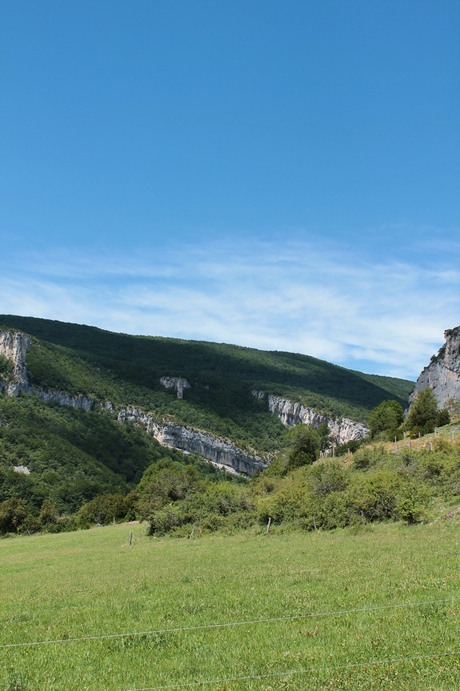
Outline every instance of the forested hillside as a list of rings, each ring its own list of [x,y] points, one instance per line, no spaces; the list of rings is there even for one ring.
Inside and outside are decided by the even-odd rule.
[[[117,407],[134,405],[150,413],[154,419],[172,421],[229,439],[240,448],[269,459],[286,444],[287,429],[276,416],[269,412],[266,397],[260,400],[252,395],[253,389],[280,395],[336,417],[347,416],[355,420],[366,421],[369,412],[384,399],[396,399],[404,406],[413,383],[402,380],[360,374],[305,355],[262,351],[230,345],[118,334],[91,327],[39,319],[1,315],[0,329],[20,330],[32,336],[27,353],[27,365],[30,384],[45,390],[50,389],[85,395],[95,400],[93,410],[88,412],[41,401],[36,396],[21,394],[17,399],[0,394],[0,503],[11,497],[23,498],[37,513],[44,499],[51,500],[60,513],[75,512],[83,502],[106,493],[126,495],[138,484],[145,470],[161,458],[183,463],[185,455],[162,447],[145,430],[132,424],[120,425],[117,419]],[[159,382],[162,376],[184,377],[192,387],[185,390],[183,399],[178,399],[174,389],[167,389]],[[202,477],[216,474],[215,469],[192,456],[187,456]],[[27,476],[13,471],[14,466],[24,465],[32,472]],[[3,359],[3,377],[11,376],[9,363]],[[104,408],[108,400],[114,405],[113,411]]]
[[[254,439],[256,448],[266,449],[273,444],[274,429],[269,429],[268,437],[261,430],[270,418],[265,402],[259,403],[250,392],[255,389],[282,396],[324,412],[332,417],[347,416],[354,420],[365,422],[370,411],[383,400],[394,398],[404,406],[414,383],[404,380],[355,372],[309,356],[283,352],[263,351],[231,345],[155,337],[132,336],[104,331],[97,328],[46,320],[0,314],[0,326],[24,331],[34,338],[26,356],[31,384],[92,396],[118,404],[138,405],[159,415],[169,415],[186,424],[194,424],[237,439]],[[181,402],[177,400],[173,391],[166,391],[159,381],[162,376],[177,376],[186,378],[192,385]]]

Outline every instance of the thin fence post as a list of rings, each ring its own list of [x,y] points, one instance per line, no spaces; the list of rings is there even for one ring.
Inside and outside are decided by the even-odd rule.
[[[195,525],[193,525],[192,530],[190,537],[191,538],[193,537],[195,528]]]
[[[268,535],[270,529],[272,518],[271,520],[271,516],[270,515],[267,525],[267,533]]]
[[[364,518],[363,511],[361,508],[361,520],[363,527],[364,525]]]
[[[131,546],[133,536],[133,532],[131,530],[129,538],[129,546]]]

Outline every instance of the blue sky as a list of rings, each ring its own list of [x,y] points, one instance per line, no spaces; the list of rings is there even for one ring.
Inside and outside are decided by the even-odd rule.
[[[460,2],[414,2],[264,1],[176,2],[46,2],[3,3],[0,7],[0,228],[1,243],[0,311],[88,323],[119,331],[197,338],[306,353],[364,371],[414,378],[443,341],[443,330],[460,324]]]

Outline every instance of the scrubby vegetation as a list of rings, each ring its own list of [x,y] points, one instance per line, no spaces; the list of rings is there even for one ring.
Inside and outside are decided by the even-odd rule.
[[[273,524],[310,530],[327,529],[384,520],[420,521],[429,515],[437,501],[456,501],[460,494],[460,466],[459,447],[438,438],[423,450],[409,449],[407,445],[391,452],[382,443],[361,445],[354,453],[319,459],[331,445],[327,425],[315,430],[303,425],[284,431],[284,444],[267,470],[250,481],[218,470],[198,457],[163,448],[140,426],[118,424],[115,415],[100,407],[89,413],[76,409],[45,404],[34,396],[21,396],[18,400],[2,396],[0,402],[0,533],[58,532],[134,519],[147,521],[151,535],[185,535],[195,529],[201,533],[217,531],[233,532],[251,525]],[[30,475],[15,472],[14,467],[28,467]]]

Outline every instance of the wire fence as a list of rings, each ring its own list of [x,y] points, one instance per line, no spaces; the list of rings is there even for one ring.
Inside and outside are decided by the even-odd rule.
[[[460,650],[453,650],[440,653],[397,658],[389,658],[324,667],[314,668],[305,668],[258,674],[209,680],[199,680],[188,682],[182,682],[171,684],[157,686],[141,687],[126,689],[123,691],[164,691],[168,689],[172,689],[204,686],[214,684],[222,684],[232,682],[238,683],[246,681],[285,677],[297,675],[310,674],[312,675],[326,672],[341,671],[349,669],[358,669],[375,666],[400,664],[406,662],[414,662],[420,660],[434,659],[456,655],[460,655]]]
[[[349,614],[382,611],[392,609],[413,608],[443,603],[453,603],[460,599],[459,597],[452,596],[445,598],[404,603],[398,603],[386,605],[368,606],[358,608],[324,611],[279,617],[261,618],[249,620],[215,623],[183,627],[174,627],[141,631],[82,636],[38,641],[0,644],[0,650],[5,649],[20,648],[49,645],[75,643],[81,642],[144,636],[183,632],[237,627],[242,626],[251,626],[262,624],[338,616]]]

